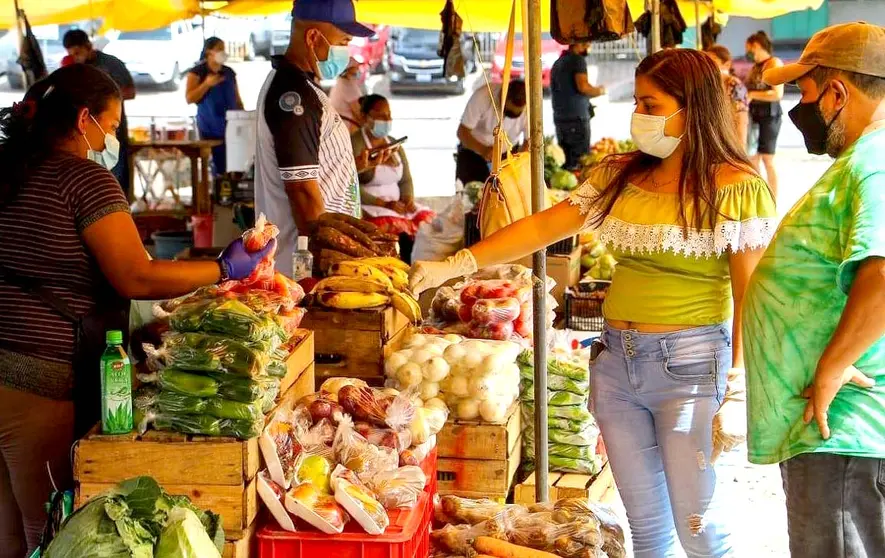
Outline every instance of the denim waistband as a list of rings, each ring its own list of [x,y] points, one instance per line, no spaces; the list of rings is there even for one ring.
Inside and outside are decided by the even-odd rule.
[[[724,323],[707,326],[698,327],[667,333],[644,333],[629,329],[625,330],[617,329],[605,324],[601,339],[607,350],[616,355],[629,358],[652,359],[664,359],[677,343],[681,345],[721,344],[723,348],[731,346],[731,337],[730,324]]]

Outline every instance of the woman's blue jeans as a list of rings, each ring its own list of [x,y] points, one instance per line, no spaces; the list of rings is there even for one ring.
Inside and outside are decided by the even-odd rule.
[[[591,365],[593,411],[600,425],[615,479],[627,512],[636,558],[655,558],[687,556],[691,558],[733,556],[732,539],[727,519],[723,490],[718,486],[716,472],[710,461],[712,446],[712,420],[722,403],[726,386],[726,377],[732,361],[731,335],[726,325],[714,325],[665,334],[648,334],[606,327],[601,340],[605,348]]]

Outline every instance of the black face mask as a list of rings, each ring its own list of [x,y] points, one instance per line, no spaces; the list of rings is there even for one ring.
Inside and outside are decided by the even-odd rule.
[[[827,153],[827,143],[830,130],[833,124],[839,116],[844,106],[840,108],[830,121],[826,122],[819,105],[821,100],[827,89],[826,87],[815,102],[807,103],[800,103],[788,112],[789,117],[803,135],[806,147],[809,153],[818,155]]]

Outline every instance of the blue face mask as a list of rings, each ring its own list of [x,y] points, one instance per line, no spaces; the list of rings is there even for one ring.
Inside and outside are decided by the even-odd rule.
[[[320,34],[324,41],[329,45],[329,49],[326,61],[320,61],[314,52],[314,58],[316,59],[320,78],[324,80],[331,80],[336,78],[346,71],[348,65],[350,60],[350,54],[348,46],[335,46],[330,44],[324,35]]]
[[[103,166],[108,170],[112,170],[116,165],[119,160],[119,153],[120,145],[118,140],[113,134],[105,133],[105,148],[101,151],[97,151],[93,150],[89,141],[85,134],[83,134],[89,148],[87,152],[87,158]],[[90,117],[97,127],[104,132],[103,129],[91,114]]]
[[[375,137],[380,138],[385,138],[391,134],[392,126],[392,121],[375,120],[372,129],[372,133]]]

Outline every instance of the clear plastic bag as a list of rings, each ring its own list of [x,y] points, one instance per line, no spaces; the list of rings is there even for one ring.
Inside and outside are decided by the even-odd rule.
[[[264,249],[271,240],[277,238],[280,232],[278,227],[268,222],[263,212],[256,220],[254,227],[244,232],[242,237],[245,248],[247,252],[256,252]],[[268,281],[273,279],[275,263],[275,251],[266,255],[256,267],[252,274],[243,282],[247,284],[255,283],[261,281]]]
[[[285,490],[291,486],[295,473],[296,462],[303,449],[298,440],[304,437],[309,427],[308,419],[293,410],[280,409],[268,422],[259,438],[259,445],[271,479]]]
[[[471,311],[473,322],[477,324],[493,324],[511,322],[520,316],[521,307],[519,301],[514,298],[498,298],[496,299],[487,299],[477,300],[473,305]]]
[[[184,415],[165,413],[158,410],[147,410],[139,422],[138,429],[139,433],[143,434],[151,427],[157,430],[178,432],[185,434],[232,437],[240,439],[248,439],[259,435],[263,426],[263,421],[220,419],[206,414]]]
[[[225,298],[217,298],[182,304],[168,316],[171,329],[180,332],[199,332],[210,333],[250,342],[266,342],[273,346],[288,340],[289,336],[284,328],[274,318],[272,314],[259,314],[238,300]]]
[[[286,494],[285,501],[286,509],[295,516],[305,521],[325,534],[333,535],[341,533],[350,518],[343,508],[337,503],[332,495],[319,491],[312,483],[304,483],[292,487]]]
[[[200,398],[165,390],[159,392],[154,403],[156,407],[161,413],[168,414],[198,415],[203,414],[217,418],[226,419],[250,421],[262,420],[264,417],[260,406],[254,403],[246,403],[223,399],[218,397]]]
[[[404,429],[413,421],[415,409],[408,396],[404,394],[392,395],[370,387],[363,387],[348,385],[343,387],[338,394],[338,400],[344,411],[350,414],[355,420],[367,422],[383,427],[388,427],[398,430]]]
[[[280,383],[278,379],[268,377],[252,379],[247,377],[224,374],[202,374],[189,372],[173,367],[163,369],[155,373],[138,375],[139,380],[145,383],[159,385],[162,390],[173,392],[186,396],[205,398],[216,397],[244,403],[259,403],[263,413],[270,410],[278,394]]]
[[[366,532],[371,535],[382,535],[389,525],[389,518],[384,506],[377,500],[375,496],[360,480],[354,472],[338,464],[331,476],[331,484],[335,499]]]
[[[502,340],[508,340],[512,338],[514,333],[514,325],[512,321],[503,323],[483,324],[475,322],[471,322],[468,332],[469,337],[476,339]]]
[[[144,348],[149,357],[149,366],[152,361],[160,360],[168,366],[196,372],[220,372],[243,376],[256,377],[264,375],[270,358],[266,352],[252,347],[245,343],[218,336],[199,333],[170,333],[164,336],[164,343],[160,349]]]
[[[389,428],[380,428],[365,422],[359,422],[354,424],[354,429],[361,435],[371,444],[381,447],[391,448],[398,453],[403,451],[412,445],[412,433],[408,430],[397,431]]]
[[[418,498],[426,485],[427,479],[422,469],[417,466],[403,466],[391,471],[382,471],[366,477],[365,481],[367,486],[371,489],[386,509],[407,508],[413,508],[417,503]]]
[[[346,415],[341,421],[336,432],[333,447],[336,461],[354,472],[358,475],[370,477],[378,472],[395,470],[399,465],[399,455],[395,450],[378,446],[371,444],[355,430],[352,421]]]

